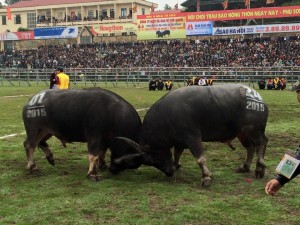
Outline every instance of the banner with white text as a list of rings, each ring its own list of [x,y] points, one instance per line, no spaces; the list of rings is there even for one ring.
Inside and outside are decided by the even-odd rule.
[[[0,41],[17,40],[30,40],[34,39],[34,32],[32,31],[26,31],[24,32],[12,32],[0,33]]]
[[[132,23],[120,23],[116,24],[107,24],[93,25],[91,29],[91,32],[94,34],[102,34],[119,33],[128,33],[132,32],[136,33],[137,31],[137,25]]]
[[[141,40],[162,39],[178,39],[186,37],[186,16],[181,13],[171,13],[169,14],[161,14],[139,15],[137,17],[137,40]]]
[[[300,30],[300,23],[297,23],[293,24],[275,24],[269,25],[271,24],[265,25],[261,25],[245,26],[225,27],[214,27],[213,30],[213,35],[230,35],[251,34],[270,33],[291,32],[299,32]]]

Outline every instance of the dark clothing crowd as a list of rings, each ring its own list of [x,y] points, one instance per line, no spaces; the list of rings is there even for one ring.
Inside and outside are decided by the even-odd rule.
[[[289,37],[281,37],[245,39],[210,39],[204,40],[200,39],[192,40],[164,40],[137,42],[129,42],[101,43],[85,44],[46,45],[39,46],[37,49],[25,50],[0,51],[0,65],[2,68],[11,67],[34,69],[54,68],[58,67],[69,68],[121,68],[144,67],[261,67],[272,66],[276,67],[287,66],[300,66],[300,38],[295,36]]]
[[[171,80],[169,79],[164,82],[163,82],[161,78],[158,79],[152,78],[152,80],[150,80],[149,85],[149,91],[155,91],[156,89],[162,91],[165,87],[165,90],[170,90],[168,91],[172,90],[173,84]]]
[[[284,90],[286,87],[286,81],[285,77],[280,77],[282,78],[276,77],[274,79],[270,78],[266,81],[264,78],[259,81],[258,83],[259,89],[263,90],[263,89],[267,88],[269,90]]]

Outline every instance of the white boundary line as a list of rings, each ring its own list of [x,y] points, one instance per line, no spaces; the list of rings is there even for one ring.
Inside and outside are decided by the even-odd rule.
[[[18,135],[24,135],[25,133],[24,131],[23,133],[15,134],[11,134],[3,136],[0,137],[0,141],[2,139],[5,139],[17,136]],[[136,111],[138,112],[150,109],[148,108],[143,108],[141,109],[137,109]],[[8,97],[10,97],[9,95]]]
[[[34,94],[29,94],[31,95],[22,95],[8,96],[1,96],[0,98],[11,98],[24,97],[32,96]]]

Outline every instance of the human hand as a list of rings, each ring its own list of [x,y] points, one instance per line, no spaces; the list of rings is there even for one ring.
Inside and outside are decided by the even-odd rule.
[[[274,196],[278,191],[281,187],[281,185],[278,180],[274,179],[271,180],[266,184],[265,191],[268,195],[270,195]]]

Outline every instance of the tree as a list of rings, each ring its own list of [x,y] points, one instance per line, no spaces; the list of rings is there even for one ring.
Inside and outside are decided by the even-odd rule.
[[[172,7],[170,5],[166,4],[165,3],[164,10],[172,10]]]
[[[8,5],[11,5],[21,1],[22,0],[5,0],[4,3]]]

